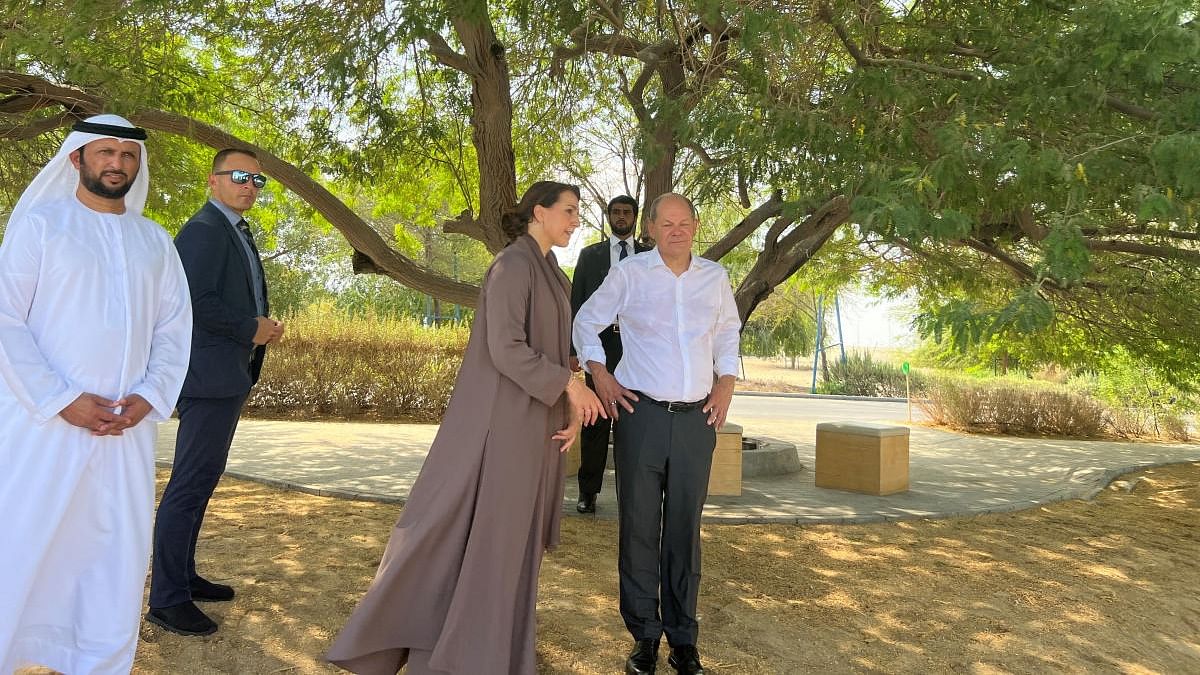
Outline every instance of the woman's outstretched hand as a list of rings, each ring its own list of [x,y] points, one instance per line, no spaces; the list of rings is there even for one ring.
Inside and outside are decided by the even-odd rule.
[[[551,439],[562,441],[560,449],[560,453],[567,452],[578,436],[581,429],[581,424],[578,416],[572,414],[571,419],[567,427],[556,432]]]
[[[581,381],[575,378],[571,378],[566,388],[566,392],[571,413],[573,419],[577,418],[582,425],[591,425],[598,419],[602,417],[607,419],[608,415],[596,394]]]

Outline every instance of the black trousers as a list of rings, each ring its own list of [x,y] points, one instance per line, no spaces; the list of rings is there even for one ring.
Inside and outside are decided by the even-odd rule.
[[[225,468],[231,443],[246,395],[225,398],[197,398],[181,397],[177,406],[180,420],[171,475],[160,502],[154,527],[152,572],[149,604],[151,608],[169,607],[191,600],[190,582],[198,576],[195,569],[195,549],[207,505]]]
[[[605,468],[607,463],[610,434],[613,425],[611,419],[599,418],[591,425],[583,425],[580,435],[580,448],[581,462],[577,477],[580,495],[600,493],[602,487]],[[591,375],[584,375],[588,388],[596,389]],[[607,406],[607,402],[602,403]]]
[[[700,525],[717,434],[700,408],[673,413],[643,398],[633,405],[635,412],[622,414],[615,427],[614,440],[619,519],[619,551],[620,609],[625,625],[635,639],[658,639],[664,632],[671,646],[696,644],[698,633],[696,611],[701,572]]]
[[[613,427],[612,419],[600,418],[593,425],[583,427],[580,434],[580,448],[581,462],[577,477],[580,495],[600,493],[602,487],[605,468],[607,463],[610,433]],[[619,335],[609,327],[601,332],[599,336],[606,355],[606,368],[610,374],[614,372],[622,356],[622,347]],[[595,391],[594,382],[590,374],[585,374],[585,381],[588,387]],[[609,410],[607,401],[601,401]]]

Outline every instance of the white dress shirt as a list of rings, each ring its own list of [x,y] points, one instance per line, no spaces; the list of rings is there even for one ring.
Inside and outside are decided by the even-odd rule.
[[[619,319],[624,354],[614,374],[621,385],[662,401],[694,402],[705,398],[711,391],[714,376],[737,375],[740,321],[728,276],[722,265],[692,254],[689,268],[679,277],[667,266],[656,248],[614,265],[600,287],[581,307],[573,324],[573,339],[581,365],[586,369],[588,361],[605,362],[605,354],[598,333]]]
[[[634,242],[634,238],[632,232],[629,237],[623,240],[615,235],[610,235],[609,239],[610,259],[610,269],[615,266],[620,262],[620,255],[621,251],[620,242],[624,241],[626,245],[629,257],[636,253]]]

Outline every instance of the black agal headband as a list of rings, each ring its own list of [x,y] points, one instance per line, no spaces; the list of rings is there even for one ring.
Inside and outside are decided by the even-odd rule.
[[[112,137],[143,141],[147,139],[147,134],[145,129],[134,127],[128,127],[94,123],[83,121],[76,121],[72,127],[74,131]]]

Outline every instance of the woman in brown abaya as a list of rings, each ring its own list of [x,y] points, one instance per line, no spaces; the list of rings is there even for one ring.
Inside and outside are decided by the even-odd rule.
[[[574,439],[582,425],[605,413],[592,391],[572,376],[568,365],[571,316],[568,279],[559,268],[550,246],[565,246],[579,222],[579,190],[574,185],[545,181],[532,184],[514,210],[504,216],[504,228],[513,241],[496,257],[486,273],[468,344],[447,412],[389,542],[373,583],[327,654],[328,661],[356,673],[393,675],[407,663],[407,673],[535,674],[535,610],[538,574],[544,550],[556,546],[563,494],[562,453]]]

